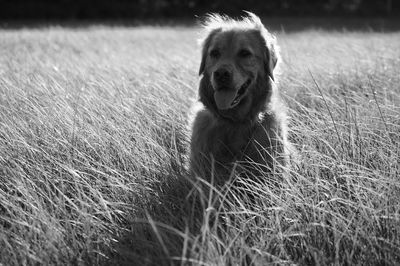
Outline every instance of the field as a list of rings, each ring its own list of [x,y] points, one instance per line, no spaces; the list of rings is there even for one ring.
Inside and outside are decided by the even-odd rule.
[[[188,140],[188,112],[197,95],[200,50],[197,44],[200,28],[187,26],[142,26],[136,27],[108,26],[62,27],[53,26],[33,29],[0,29],[0,265],[81,265],[86,264],[125,265],[241,265],[289,264],[312,265],[394,265],[400,262],[400,32],[355,31],[314,29],[276,32],[283,59],[279,81],[280,93],[289,107],[291,140],[297,148],[298,156],[287,175],[269,178],[279,180],[279,189],[268,182],[261,184],[237,180],[256,195],[257,201],[247,201],[238,188],[213,188],[206,192],[188,176],[186,167]]]

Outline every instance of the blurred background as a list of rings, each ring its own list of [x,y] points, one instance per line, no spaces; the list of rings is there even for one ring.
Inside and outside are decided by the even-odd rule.
[[[400,13],[400,1],[386,0],[377,1],[373,0],[270,0],[266,1],[256,0],[233,0],[229,1],[221,0],[212,1],[206,0],[11,0],[0,0],[0,19],[4,21],[9,19],[42,20],[77,20],[110,19],[138,20],[149,19],[191,19],[195,16],[200,16],[208,12],[222,12],[232,16],[241,15],[242,10],[249,10],[261,16],[335,16],[358,17],[397,17]]]

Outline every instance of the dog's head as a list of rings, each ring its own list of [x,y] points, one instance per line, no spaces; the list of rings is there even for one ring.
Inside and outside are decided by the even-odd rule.
[[[255,108],[260,108],[266,102],[271,86],[270,82],[274,80],[274,70],[278,60],[278,52],[274,37],[266,30],[258,17],[251,13],[247,13],[250,15],[239,22],[219,15],[210,15],[205,24],[207,35],[202,44],[202,57],[199,74],[203,75],[200,86],[200,100],[210,109],[223,117],[229,118],[235,120],[244,120],[249,117],[250,113],[254,113]]]

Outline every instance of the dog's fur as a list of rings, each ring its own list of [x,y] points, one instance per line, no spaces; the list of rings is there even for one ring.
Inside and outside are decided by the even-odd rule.
[[[276,79],[276,67],[279,60],[279,49],[276,43],[276,39],[266,30],[258,17],[248,12],[248,16],[238,21],[219,15],[209,15],[205,24],[206,36],[202,43],[202,56],[199,73],[202,76],[199,89],[199,100],[203,106],[197,113],[192,126],[190,165],[192,173],[208,180],[213,175],[229,177],[234,165],[249,166],[264,171],[271,171],[277,163],[285,165],[288,157],[287,150],[288,146],[285,108],[279,99],[275,83]],[[239,103],[234,102],[239,96]]]

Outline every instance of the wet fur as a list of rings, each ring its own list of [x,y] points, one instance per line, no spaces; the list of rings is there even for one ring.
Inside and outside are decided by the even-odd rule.
[[[207,35],[203,42],[202,59],[200,69],[201,79],[199,89],[199,100],[203,106],[197,113],[192,126],[190,165],[192,173],[208,180],[213,175],[223,182],[230,174],[235,165],[238,170],[250,170],[253,174],[259,170],[263,172],[273,170],[277,162],[285,165],[287,161],[287,150],[288,146],[285,108],[279,99],[274,80],[274,71],[279,55],[279,51],[274,38],[267,31],[255,15],[249,13],[249,17],[239,21],[235,21],[228,18],[215,15],[210,16],[206,24]],[[243,31],[254,31],[261,44],[265,47],[264,60],[264,69],[260,69],[260,73],[257,77],[248,97],[246,98],[242,109],[232,110],[227,113],[218,109],[214,100],[210,74],[206,71],[206,53],[212,39],[223,31],[232,31],[239,34]]]

